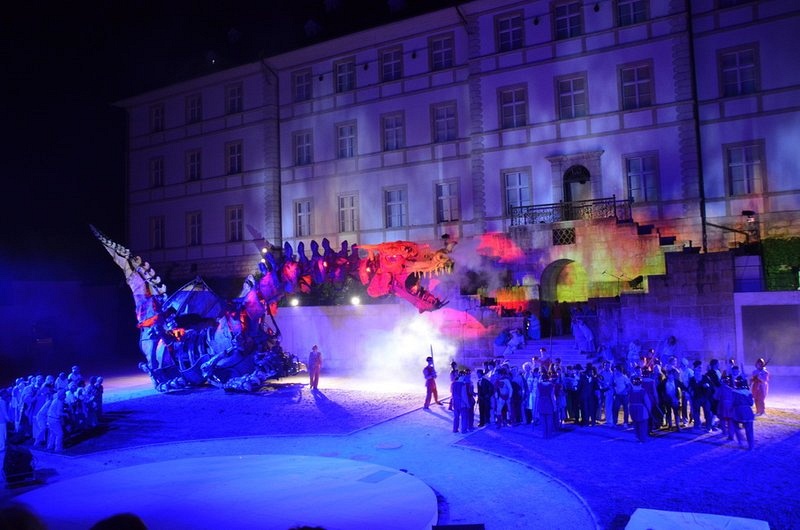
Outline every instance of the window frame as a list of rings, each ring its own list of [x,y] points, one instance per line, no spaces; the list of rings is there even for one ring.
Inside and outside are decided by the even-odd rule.
[[[226,96],[225,103],[226,114],[230,115],[240,113],[244,111],[243,98],[243,85],[241,82],[226,84],[225,91]]]
[[[498,117],[499,121],[498,125],[500,129],[510,129],[520,127],[528,126],[528,107],[527,84],[519,84],[510,86],[500,87],[497,90]],[[505,95],[512,95],[515,99],[509,103],[504,102]],[[512,114],[507,116],[505,110],[511,108]],[[522,101],[516,99],[517,94],[522,94]],[[511,122],[507,122],[507,117],[511,119]]]
[[[189,124],[198,123],[203,120],[202,111],[202,95],[198,93],[187,95],[185,100],[186,110],[186,123]]]
[[[385,187],[383,190],[384,224],[386,229],[393,229],[404,228],[408,226],[408,198],[407,185]],[[395,193],[399,193],[399,197],[392,199]],[[399,216],[396,209],[399,208]],[[397,224],[394,223],[397,219]]]
[[[296,238],[310,237],[313,233],[313,198],[301,198],[293,201],[294,234]]]
[[[717,51],[717,57],[719,88],[720,97],[724,98],[733,97],[747,96],[755,94],[760,91],[760,53],[758,43],[744,43],[733,47],[725,48]],[[739,61],[740,56],[747,52],[751,52],[753,56],[753,65],[749,67],[752,71],[751,89],[746,89],[745,84],[749,80],[743,80],[741,75],[744,70]],[[731,55],[736,55],[737,59],[737,66],[734,68],[726,68],[724,64],[724,58]],[[737,78],[735,85],[731,84],[726,81],[726,73],[735,72]],[[728,89],[729,85],[735,87],[735,91],[730,94]]]
[[[628,199],[634,204],[644,204],[660,201],[660,186],[659,159],[657,151],[623,154],[623,166],[625,177],[625,185]],[[636,172],[631,166],[632,161],[641,161],[640,166]],[[648,168],[646,162],[650,162],[653,168]],[[635,186],[633,180],[636,179]],[[638,199],[635,195],[639,195]]]
[[[430,105],[431,121],[431,135],[433,143],[442,143],[454,141],[458,139],[458,122],[457,103],[454,99],[446,102],[434,103]],[[438,114],[442,111],[449,113],[444,116]],[[452,111],[452,115],[448,112]]]
[[[185,180],[191,182],[201,180],[203,172],[202,169],[202,150],[198,148],[185,151]]]
[[[226,241],[231,243],[242,242],[244,239],[244,222],[243,207],[242,203],[237,205],[230,205],[225,207]]]
[[[615,10],[616,22],[618,27],[625,27],[645,22],[649,19],[649,4],[648,0],[616,0],[615,5]],[[629,11],[625,13],[621,12],[624,10]],[[637,6],[641,7],[639,10]]]
[[[354,158],[357,153],[357,127],[355,119],[350,121],[342,122],[335,124],[337,145],[336,148],[337,159],[345,159]],[[343,130],[351,127],[352,131],[350,135],[343,135]]]
[[[313,132],[309,129],[303,129],[305,130],[294,131],[292,136],[293,140],[293,161],[296,166],[305,166],[313,163]],[[300,156],[302,152],[305,156]]]
[[[338,223],[339,233],[353,233],[359,231],[359,197],[357,192],[338,194],[337,199]],[[352,204],[343,204],[343,201],[348,201]]]
[[[495,49],[498,53],[507,52],[523,48],[525,44],[524,15],[522,10],[503,13],[496,15],[494,19]],[[508,29],[501,26],[506,22],[510,23]],[[508,34],[508,38],[504,37]]]
[[[402,45],[392,46],[393,47],[384,48],[379,51],[379,60],[380,76],[381,82],[386,82],[397,81],[403,77],[403,49]]]
[[[560,2],[554,5],[553,10],[553,30],[554,40],[566,40],[584,35],[584,27],[582,1],[569,0],[571,1]],[[572,8],[577,8],[576,12],[567,12],[559,15],[559,10],[566,9],[568,10]],[[566,26],[562,28],[559,27],[562,21],[566,21]],[[571,23],[577,19],[577,29],[575,29],[575,24]]]
[[[381,115],[381,133],[382,149],[384,152],[401,150],[406,148],[405,135],[405,115],[404,111],[395,111]]]
[[[655,104],[655,84],[653,76],[653,68],[652,61],[641,61],[643,62],[630,63],[618,66],[618,76],[620,100],[620,108],[625,111],[641,109],[651,107]],[[638,76],[641,70],[647,68],[648,79],[640,80]],[[632,81],[626,82],[625,77],[626,72],[633,72],[636,78]],[[648,92],[647,97],[650,99],[646,102],[642,101],[643,95],[642,87],[646,87]],[[626,95],[626,89],[631,87],[635,88],[635,93],[632,97]]]
[[[447,69],[455,66],[455,42],[454,33],[450,32],[445,34],[435,35],[428,38],[428,43],[429,67],[431,71],[438,71]],[[437,47],[437,43],[441,43],[441,46]]]
[[[503,203],[506,217],[511,216],[511,206],[533,206],[533,198],[531,182],[531,173],[530,168],[524,168],[509,168],[501,170],[501,184],[503,192]],[[520,204],[514,204],[509,200],[511,191],[516,191],[517,199]],[[512,175],[517,175],[517,182],[515,186],[509,186],[509,177]],[[527,190],[527,200],[523,196],[523,190]]]
[[[235,141],[227,142],[225,145],[225,168],[226,174],[231,175],[241,173],[244,171],[243,166],[243,143],[240,139]]]
[[[436,224],[451,223],[461,221],[460,216],[461,212],[460,205],[460,188],[458,179],[449,179],[434,183],[434,196],[436,203]],[[448,193],[445,195],[445,188]]]
[[[310,68],[296,71],[292,73],[292,97],[294,102],[302,102],[310,100],[313,98],[313,76]]]
[[[583,118],[589,116],[588,85],[588,79],[586,73],[576,73],[555,78],[556,114],[559,120],[563,120]],[[571,99],[571,103],[570,107],[572,115],[566,116],[563,114],[562,97],[566,94],[561,92],[561,82],[581,80],[583,84],[583,88],[580,92],[583,96],[583,114],[579,114],[575,111],[577,107],[574,101],[574,94],[577,93],[572,85],[568,94]]]
[[[355,57],[350,57],[338,60],[334,62],[333,73],[334,93],[343,93],[350,92],[356,89],[356,78]]]
[[[753,139],[723,145],[723,157],[726,192],[729,197],[733,198],[761,194],[766,191],[766,158],[765,141],[762,139]],[[741,167],[754,168],[755,172],[751,175],[745,175],[740,179],[736,179],[736,181],[741,181],[747,189],[737,193],[734,184],[734,176],[732,172],[733,167]],[[734,165],[731,155],[733,150],[744,150],[748,148],[754,148],[758,156],[758,159],[749,161],[743,157],[742,162]]]
[[[165,186],[164,177],[164,156],[160,155],[149,158],[148,163],[149,185],[152,188],[159,188]]]
[[[151,133],[163,132],[165,128],[165,108],[163,103],[159,103],[150,106],[149,111],[149,115],[150,119],[149,124]]]
[[[166,224],[164,215],[158,215],[149,217],[149,227],[150,249],[153,250],[162,250],[165,248],[166,232]]]
[[[200,210],[186,212],[187,246],[194,247],[203,245],[202,215],[202,211]]]

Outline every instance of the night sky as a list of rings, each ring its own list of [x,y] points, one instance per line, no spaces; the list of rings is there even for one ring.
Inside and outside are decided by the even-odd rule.
[[[72,278],[105,273],[114,274],[88,229],[89,222],[124,244],[125,233],[125,175],[126,115],[112,103],[163,86],[399,18],[459,3],[453,0],[265,0],[227,5],[218,1],[175,2],[138,1],[126,2],[46,3],[14,7],[17,11],[2,18],[4,60],[2,111],[6,138],[0,163],[5,192],[0,221],[0,261],[5,277],[30,278],[40,276]],[[317,28],[311,36],[303,30],[309,26]]]

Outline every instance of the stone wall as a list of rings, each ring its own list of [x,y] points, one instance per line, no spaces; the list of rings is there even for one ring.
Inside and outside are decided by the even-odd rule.
[[[735,310],[733,300],[734,272],[733,254],[726,252],[705,254],[683,253],[665,254],[667,274],[648,277],[649,292],[638,294],[623,293],[619,298],[593,300],[589,302],[597,307],[600,325],[599,343],[612,346],[618,354],[624,353],[631,341],[638,340],[645,349],[655,348],[671,334],[678,339],[682,350],[691,358],[702,359],[736,357]]]

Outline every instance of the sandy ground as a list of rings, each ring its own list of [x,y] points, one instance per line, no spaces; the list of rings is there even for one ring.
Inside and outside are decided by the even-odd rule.
[[[498,462],[517,461],[557,478],[582,497],[593,513],[600,528],[623,528],[636,508],[717,514],[766,520],[773,529],[799,528],[800,500],[796,494],[800,454],[800,410],[794,396],[775,396],[766,416],[756,419],[756,448],[749,452],[719,433],[661,432],[644,444],[637,444],[632,430],[604,426],[580,427],[569,424],[552,439],[544,439],[541,431],[530,426],[480,429],[467,435],[453,434],[453,447],[465,454],[464,471],[470,479],[496,481],[498,490],[504,488],[504,476],[470,466],[469,453],[496,455]],[[170,394],[157,394],[137,377],[116,389],[110,381],[102,426],[93,436],[76,438],[65,450],[62,473],[80,473],[80,456],[157,444],[254,436],[337,435],[345,448],[350,434],[394,421],[404,429],[418,417],[420,428],[430,428],[429,415],[421,409],[424,391],[421,385],[370,384],[347,378],[323,377],[319,394],[309,392],[306,378],[298,376],[277,382],[255,394],[232,394],[213,388]],[[511,507],[525,491],[508,491],[505,497]],[[444,417],[437,427],[449,432],[450,426]],[[25,487],[6,492],[5,498],[26,491]],[[521,527],[536,528],[535,519],[525,521]],[[447,414],[445,408],[437,409],[436,413]]]

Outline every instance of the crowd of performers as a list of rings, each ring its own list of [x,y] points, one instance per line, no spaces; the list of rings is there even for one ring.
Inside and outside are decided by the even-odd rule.
[[[580,426],[606,425],[633,429],[639,442],[644,442],[657,433],[689,429],[700,432],[719,432],[751,450],[754,445],[753,425],[755,417],[764,414],[769,378],[765,359],[759,359],[749,378],[733,360],[723,367],[715,358],[707,364],[673,356],[663,366],[657,358],[634,364],[601,362],[599,368],[591,363],[562,366],[560,359],[546,360],[535,358],[519,367],[505,362],[485,361],[474,381],[470,369],[460,369],[455,361],[450,364],[451,401],[449,407],[454,412],[453,432],[469,433],[475,429],[475,404],[478,410],[477,427],[493,425],[498,428],[525,424],[541,427],[545,438],[550,438],[568,423]],[[425,407],[429,406],[431,394],[439,401],[430,383],[436,376],[430,357],[423,373],[428,391]]]
[[[41,447],[57,452],[63,451],[65,439],[90,430],[98,426],[102,415],[103,395],[103,377],[95,376],[85,379],[78,366],[72,366],[70,373],[62,372],[57,375],[31,375],[17,378],[14,384],[6,388],[0,389],[0,420],[5,419],[5,428],[0,428],[0,449],[4,448],[8,436],[19,443],[32,439],[33,447]]]

